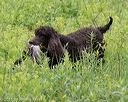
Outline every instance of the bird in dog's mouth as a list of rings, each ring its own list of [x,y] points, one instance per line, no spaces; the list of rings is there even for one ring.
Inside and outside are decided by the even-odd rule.
[[[28,47],[28,51],[29,57],[30,55],[33,61],[34,62],[40,63],[39,62],[39,61],[41,58],[42,51],[41,50],[39,45],[35,45],[31,44],[28,42],[27,47]]]
[[[39,45],[36,45],[30,44],[28,41],[27,46],[27,51],[23,51],[22,56],[23,57],[21,57],[14,62],[14,65],[18,65],[22,63],[26,58],[28,56],[30,56],[33,61],[33,62],[37,62],[37,64],[40,64],[42,59],[42,52]]]

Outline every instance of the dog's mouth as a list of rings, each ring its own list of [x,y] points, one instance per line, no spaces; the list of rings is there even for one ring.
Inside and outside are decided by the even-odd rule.
[[[39,44],[41,43],[37,42],[30,40],[30,42],[29,40],[27,44],[30,45],[41,45]]]
[[[31,44],[28,42],[27,45],[28,49],[32,47],[33,46],[35,45]]]
[[[44,52],[48,49],[44,46],[42,45],[44,44],[39,44],[39,45],[28,42],[27,44],[27,48],[30,49],[36,46],[37,46],[42,50],[40,51]]]

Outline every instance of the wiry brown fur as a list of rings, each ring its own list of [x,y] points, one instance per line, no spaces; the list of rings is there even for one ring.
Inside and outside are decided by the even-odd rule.
[[[39,45],[42,52],[47,52],[47,57],[49,57],[49,66],[51,67],[60,62],[62,59],[64,55],[65,50],[67,50],[69,54],[70,59],[74,62],[82,57],[82,51],[86,50],[88,53],[90,50],[94,51],[98,51],[99,53],[97,59],[100,59],[104,57],[104,51],[103,44],[104,46],[103,37],[104,33],[108,30],[111,25],[113,20],[111,16],[110,18],[110,21],[104,26],[99,27],[95,28],[90,27],[88,28],[82,28],[65,36],[61,34],[56,31],[52,27],[46,26],[42,26],[36,29],[35,32],[35,36],[31,41],[30,39],[29,44],[35,45]]]

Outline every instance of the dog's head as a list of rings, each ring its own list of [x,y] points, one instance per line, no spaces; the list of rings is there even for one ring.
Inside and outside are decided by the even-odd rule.
[[[36,29],[35,30],[35,37],[34,35],[33,40],[32,38],[29,42],[29,44],[34,45],[39,45],[41,47],[47,48],[48,46],[48,44],[50,40],[50,38],[54,38],[55,37],[57,32],[51,27],[47,26],[42,26]]]
[[[57,31],[55,31],[52,27],[46,26],[42,26],[38,28],[35,30],[35,35],[33,39],[29,41],[29,44],[32,45],[37,45],[41,47],[39,48],[43,51],[41,52],[48,51],[50,57],[53,56],[57,56],[55,55],[60,56],[62,56],[64,52],[64,50],[59,38]]]

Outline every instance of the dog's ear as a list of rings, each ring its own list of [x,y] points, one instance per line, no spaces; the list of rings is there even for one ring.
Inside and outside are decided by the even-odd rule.
[[[53,34],[52,36],[51,34],[51,37],[49,41],[47,50],[48,52],[48,56],[54,58],[56,58],[58,61],[61,57],[62,59],[62,57],[64,54],[64,49],[57,34]]]

